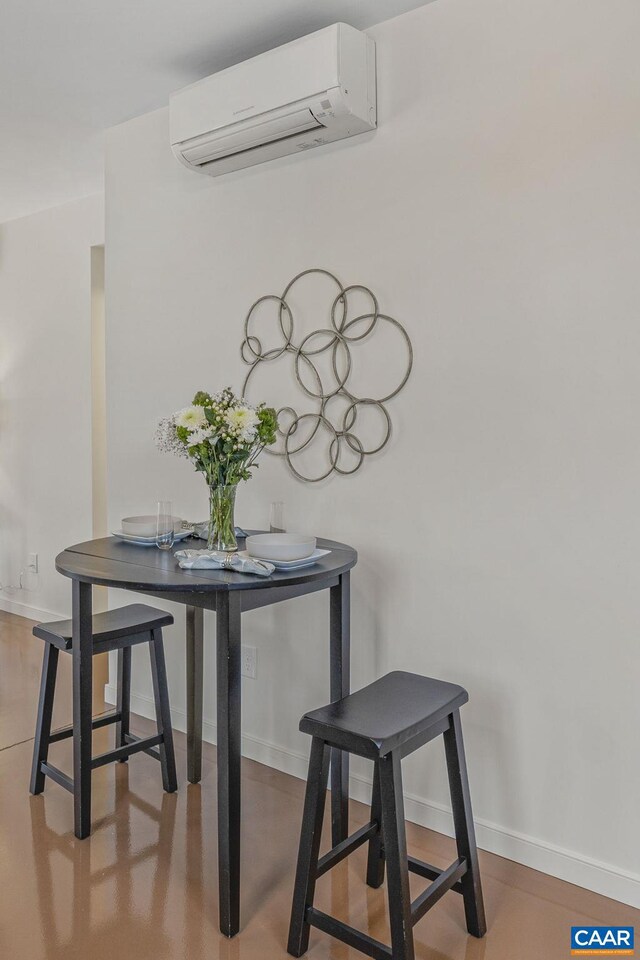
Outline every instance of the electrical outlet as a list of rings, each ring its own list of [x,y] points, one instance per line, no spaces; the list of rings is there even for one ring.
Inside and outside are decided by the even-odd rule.
[[[242,645],[241,650],[241,675],[248,678],[255,679],[257,670],[257,649],[254,647],[246,645]]]
[[[27,566],[29,570],[36,574],[38,573],[38,553],[30,553],[28,556],[28,561]]]

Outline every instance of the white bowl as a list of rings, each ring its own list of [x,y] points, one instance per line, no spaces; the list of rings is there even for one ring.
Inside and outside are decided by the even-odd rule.
[[[316,548],[316,538],[309,536],[293,533],[285,533],[281,534],[260,534],[247,537],[246,542],[246,548],[249,555],[258,559],[285,561],[301,560],[311,556]]]
[[[154,514],[144,516],[135,516],[122,519],[122,532],[128,535],[142,537],[155,537],[157,530],[157,518]],[[182,528],[182,519],[177,517],[173,517],[174,531],[177,534]]]

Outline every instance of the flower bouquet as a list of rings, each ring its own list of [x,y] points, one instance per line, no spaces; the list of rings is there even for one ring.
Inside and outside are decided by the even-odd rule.
[[[239,482],[250,478],[258,457],[264,447],[276,441],[277,417],[275,410],[263,404],[254,407],[237,397],[229,387],[214,396],[200,390],[194,397],[191,405],[160,421],[157,437],[159,449],[190,459],[197,471],[203,473],[209,489],[210,515],[207,549],[231,552],[237,549],[234,514],[236,489]]]

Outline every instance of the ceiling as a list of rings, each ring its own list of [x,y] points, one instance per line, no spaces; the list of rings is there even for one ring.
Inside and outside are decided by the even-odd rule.
[[[166,104],[170,93],[188,83],[341,19],[361,29],[422,5],[426,0],[60,0],[0,0],[0,223],[102,190],[102,130]]]

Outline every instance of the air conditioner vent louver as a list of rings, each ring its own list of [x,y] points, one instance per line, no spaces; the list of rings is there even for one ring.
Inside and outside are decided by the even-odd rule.
[[[303,109],[279,118],[256,122],[244,120],[230,126],[224,135],[206,134],[196,139],[200,142],[189,141],[187,146],[182,149],[182,155],[190,164],[203,165],[219,159],[248,151],[265,144],[287,139],[310,130],[323,128],[309,109]]]

